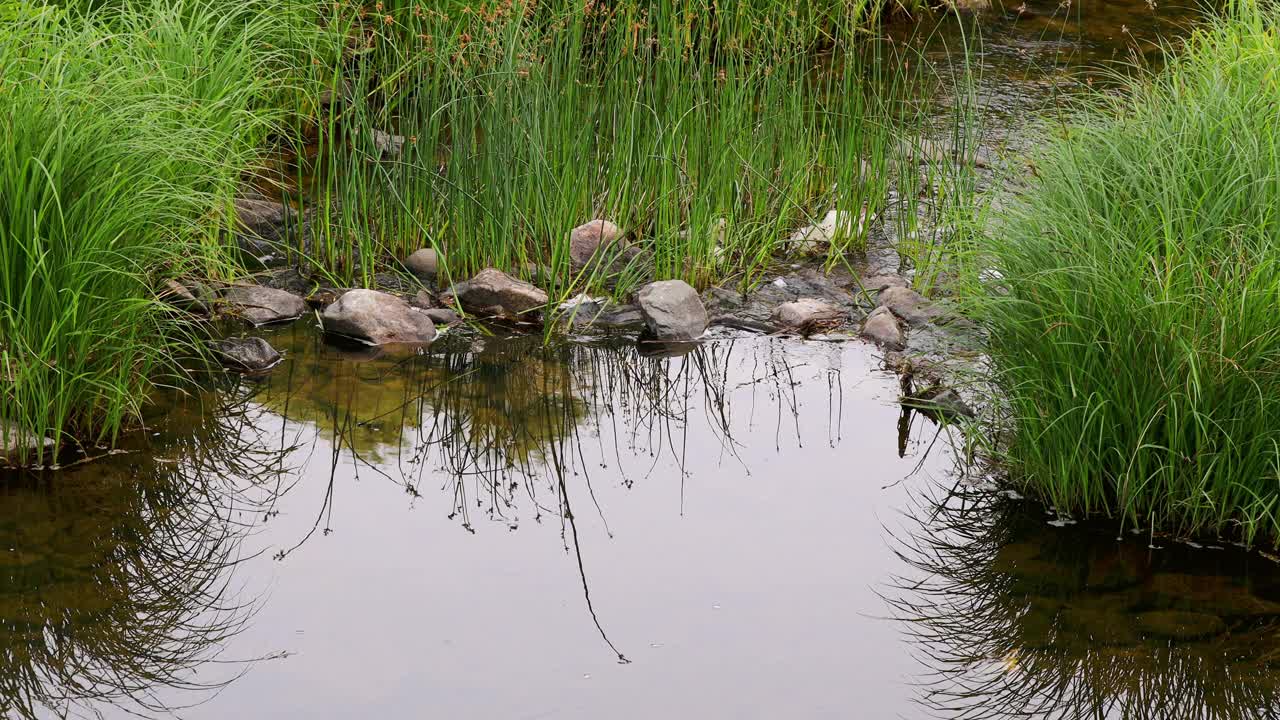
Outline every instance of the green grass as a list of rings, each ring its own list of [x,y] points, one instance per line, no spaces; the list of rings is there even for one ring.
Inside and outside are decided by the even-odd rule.
[[[1242,4],[1229,17],[1196,31],[1163,72],[1130,82],[1122,94],[1103,96],[1038,158],[1038,178],[990,239],[990,264],[1000,276],[978,308],[990,332],[990,352],[1015,428],[1004,451],[1016,478],[1064,512],[1118,516],[1131,525],[1180,532],[1280,538],[1280,314],[1276,313],[1280,292],[1280,98],[1280,38],[1275,5]]]
[[[360,38],[356,62],[330,85],[353,96],[322,132],[320,187],[312,194],[328,233],[299,252],[343,282],[368,282],[385,258],[401,258],[421,247],[435,247],[445,259],[445,282],[494,266],[545,282],[554,298],[604,285],[603,273],[575,276],[568,267],[569,229],[598,216],[614,220],[643,253],[622,276],[616,292],[623,293],[642,278],[681,278],[697,284],[756,281],[794,231],[840,208],[852,218],[883,211],[898,139],[922,116],[920,108],[905,101],[920,77],[914,51],[872,41],[880,8],[864,2],[735,4],[731,12],[705,2],[614,3],[609,11],[583,11],[580,1],[514,2],[495,12],[425,12],[388,3],[378,17],[350,15],[332,20]],[[866,240],[851,222],[824,258],[833,266]],[[408,138],[403,156],[380,160],[373,137],[384,129]]]
[[[238,12],[196,0],[121,5],[86,16],[48,6],[30,6],[0,31],[0,279],[0,426],[82,444],[107,443],[136,418],[151,389],[174,371],[173,350],[188,337],[180,320],[154,299],[158,282],[169,275],[225,273],[226,261],[216,229],[217,207],[226,205],[236,191],[242,169],[251,164],[272,123],[271,94],[291,59],[267,43],[287,36],[292,18],[261,3],[240,3]]]

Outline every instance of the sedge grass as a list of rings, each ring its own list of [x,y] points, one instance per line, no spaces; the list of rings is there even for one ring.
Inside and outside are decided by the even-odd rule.
[[[996,282],[978,308],[990,332],[990,352],[1015,425],[1005,452],[1015,476],[1066,513],[1117,515],[1132,526],[1192,534],[1221,532],[1247,541],[1280,538],[1280,334],[1280,252],[1275,241],[1280,234],[1280,88],[1280,41],[1275,4],[1240,4],[1230,16],[1194,33],[1164,71],[1127,82],[1124,94],[1102,96],[1038,158],[1038,179],[989,239]]]

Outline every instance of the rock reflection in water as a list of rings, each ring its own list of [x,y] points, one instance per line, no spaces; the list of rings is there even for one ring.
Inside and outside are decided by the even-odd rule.
[[[251,614],[251,602],[229,591],[240,540],[252,519],[262,513],[279,489],[274,471],[279,454],[248,447],[244,407],[204,416],[175,411],[163,428],[170,442],[109,461],[86,464],[52,476],[12,475],[0,477],[0,715],[23,718],[99,712],[104,704],[115,705],[132,714],[160,714],[174,710],[158,699],[157,692],[180,689],[187,704],[209,697],[247,667],[239,662],[207,666]]]
[[[928,668],[921,685],[922,704],[936,717],[952,719],[1039,718],[1227,719],[1280,717],[1280,575],[1272,562],[1233,548],[1204,549],[1157,539],[1158,548],[1148,548],[1151,538],[1137,535],[1116,540],[1114,527],[1047,527],[1043,512],[1027,504],[959,488],[938,502],[920,502],[916,530],[900,538],[899,553],[926,578],[902,578],[887,595],[898,617],[905,621],[917,655]]]
[[[698,447],[733,458],[736,448],[731,431],[734,412],[769,413],[760,420],[775,423],[778,443],[785,432],[800,440],[792,373],[794,358],[780,343],[730,340],[704,344],[679,357],[643,356],[631,341],[545,344],[540,337],[452,337],[423,354],[358,356],[330,346],[312,329],[298,326],[272,338],[274,344],[286,350],[287,364],[266,380],[245,380],[244,396],[292,421],[312,426],[333,445],[333,463],[354,461],[357,468],[401,484],[409,495],[420,496],[422,482],[439,474],[449,478],[446,490],[454,496],[454,516],[470,529],[476,508],[489,520],[518,526],[523,497],[532,520],[567,516],[564,478],[578,475],[589,492],[592,472],[606,469],[626,486],[643,476],[665,455],[681,463],[689,451],[687,422],[691,407],[703,409],[720,448]],[[737,409],[728,402],[732,378],[747,375],[752,393],[767,393],[768,404]],[[831,392],[828,413],[829,442],[839,430],[840,374],[838,361],[826,373]],[[582,445],[596,443],[607,461],[587,463]]]

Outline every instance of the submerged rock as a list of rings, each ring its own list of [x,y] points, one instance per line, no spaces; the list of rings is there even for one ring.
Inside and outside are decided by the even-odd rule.
[[[231,338],[212,343],[211,346],[219,360],[228,367],[239,371],[253,373],[264,372],[279,364],[282,360],[280,353],[265,339],[257,337]]]
[[[1193,640],[1216,636],[1226,631],[1227,627],[1224,621],[1217,616],[1198,612],[1171,610],[1158,610],[1137,614],[1136,619],[1139,630],[1149,636],[1174,640]]]
[[[358,289],[346,293],[326,309],[322,316],[322,322],[326,332],[374,346],[394,343],[415,344],[426,344],[435,339],[436,331],[433,322],[427,315],[396,296],[372,290]]]
[[[612,222],[602,219],[596,219],[575,228],[570,233],[569,253],[572,268],[576,271],[587,267],[602,249],[607,250],[617,242],[621,236],[620,228]]]
[[[781,304],[771,313],[771,322],[783,331],[805,334],[833,328],[845,322],[849,316],[848,310],[816,298],[803,298],[798,300]]]
[[[452,295],[463,309],[478,316],[512,319],[535,319],[548,302],[547,294],[532,284],[513,278],[496,269],[490,268],[483,270],[470,280],[458,284],[446,295]]]
[[[925,324],[937,317],[939,313],[926,298],[908,287],[889,286],[879,292],[878,301],[880,307],[886,307],[907,323],[913,325],[920,325]]]
[[[714,324],[736,326],[749,325],[766,332],[773,331],[772,316],[778,305],[803,299],[816,299],[837,307],[852,311],[856,305],[855,298],[851,293],[838,285],[832,278],[814,270],[808,269],[778,278],[746,293],[728,288],[712,287],[704,292],[703,301]]]
[[[861,332],[862,337],[873,341],[886,350],[903,350],[906,346],[905,336],[897,318],[888,308],[879,307],[868,315]]]
[[[306,304],[301,298],[282,290],[258,286],[231,287],[223,293],[222,300],[236,314],[256,326],[295,320],[308,310]]]
[[[614,303],[607,298],[594,298],[583,295],[563,304],[559,308],[562,320],[571,327],[577,329],[589,328],[599,330],[637,330],[645,327],[645,321],[638,305]]]
[[[424,248],[416,251],[409,256],[404,263],[406,268],[421,279],[426,280],[432,280],[436,277],[438,270],[438,254],[434,249]]]

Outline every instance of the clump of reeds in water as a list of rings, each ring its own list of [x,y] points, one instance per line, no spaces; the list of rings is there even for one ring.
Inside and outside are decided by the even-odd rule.
[[[395,2],[339,11],[334,23],[349,22],[358,52],[345,73],[332,79],[333,90],[349,97],[335,111],[320,155],[328,173],[312,199],[327,222],[303,253],[344,279],[370,275],[384,256],[403,257],[419,247],[436,247],[446,261],[442,279],[462,279],[487,265],[538,278],[557,296],[599,284],[598,274],[570,272],[569,230],[595,217],[610,218],[643,253],[620,287],[639,277],[682,278],[699,285],[731,279],[753,280],[795,230],[840,209],[844,221],[825,257],[832,263],[864,242],[870,218],[884,209],[893,144],[908,112],[900,99],[912,73],[869,40],[881,9],[863,0],[826,3],[597,2],[512,0],[471,9],[451,4],[441,8]],[[388,153],[384,131],[405,138],[405,145]]]
[[[1064,512],[1112,514],[1146,529],[1152,525],[1181,533],[1237,533],[1247,541],[1280,534],[1280,316],[1275,312],[1280,295],[1280,94],[1280,37],[1275,3],[1242,3],[1226,18],[1195,32],[1162,72],[1128,83],[1125,93],[1101,97],[1038,160],[1038,179],[989,242],[997,279],[980,309],[990,333],[990,350],[1015,424],[1005,454],[1018,478]]]

